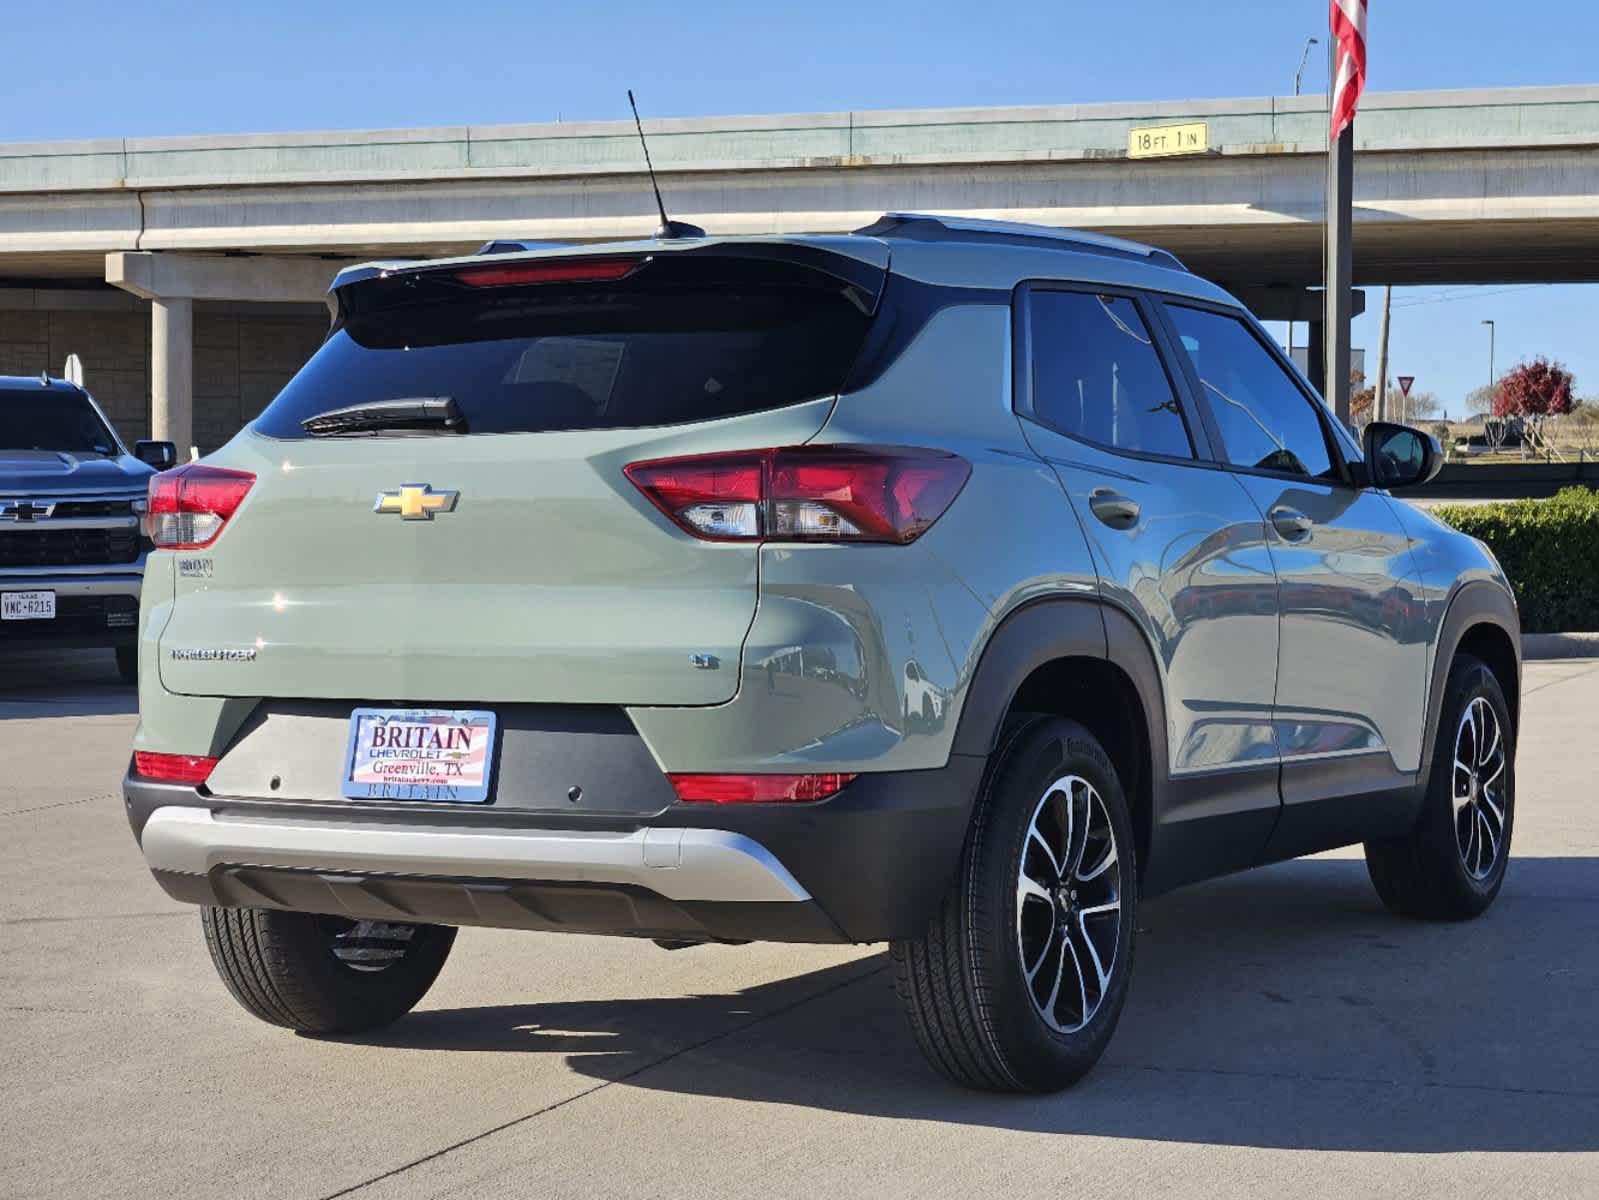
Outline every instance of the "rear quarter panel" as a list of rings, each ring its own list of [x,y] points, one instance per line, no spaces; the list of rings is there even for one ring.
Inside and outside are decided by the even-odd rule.
[[[1003,616],[1030,600],[1046,596],[1097,594],[1097,581],[1074,516],[1053,475],[1027,448],[1011,406],[1010,314],[1007,294],[1001,303],[959,303],[936,312],[885,373],[867,387],[840,399],[818,442],[929,446],[961,454],[973,467],[967,485],[940,521],[911,546],[766,546],[761,553],[761,602],[744,648],[740,691],[729,704],[710,709],[634,708],[629,715],[667,770],[770,770],[801,763],[808,770],[911,770],[941,767],[949,761],[957,722],[984,645]]]

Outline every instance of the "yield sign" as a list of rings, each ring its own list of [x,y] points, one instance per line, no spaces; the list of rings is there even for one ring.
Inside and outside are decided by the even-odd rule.
[[[1398,376],[1398,382],[1402,393],[1406,398],[1409,395],[1415,378],[1414,376]]]

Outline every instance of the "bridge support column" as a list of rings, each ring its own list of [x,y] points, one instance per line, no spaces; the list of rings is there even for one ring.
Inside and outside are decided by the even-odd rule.
[[[153,437],[177,443],[180,461],[186,461],[194,444],[193,379],[193,326],[195,301],[286,302],[324,301],[329,283],[346,261],[316,256],[232,256],[167,252],[119,252],[106,255],[106,281],[152,302],[151,412]]]
[[[1323,320],[1313,319],[1309,323],[1307,366],[1307,375],[1311,383],[1324,398],[1328,395],[1325,376],[1326,355],[1325,350],[1325,325]]]
[[[186,297],[152,298],[151,425],[153,439],[172,441],[177,445],[179,462],[189,461],[193,444],[193,299]]]

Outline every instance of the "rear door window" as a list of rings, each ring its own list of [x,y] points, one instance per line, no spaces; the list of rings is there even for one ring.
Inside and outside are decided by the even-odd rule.
[[[464,416],[469,434],[666,426],[742,415],[839,393],[866,335],[871,299],[857,286],[821,271],[782,261],[676,255],[645,262],[625,279],[471,287],[449,271],[400,275],[351,286],[333,334],[255,422],[256,431],[275,438],[303,438],[302,420],[333,409],[387,400],[451,396]]]
[[[1176,458],[1192,458],[1193,448],[1178,397],[1135,301],[1123,296],[1038,289],[1029,295],[1029,335],[1032,359],[1032,405],[1034,418],[1065,434],[1117,450]]]

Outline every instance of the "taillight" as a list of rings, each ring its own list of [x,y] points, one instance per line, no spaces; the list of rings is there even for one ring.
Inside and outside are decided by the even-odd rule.
[[[453,272],[453,279],[473,287],[491,287],[560,282],[592,282],[617,280],[632,274],[644,261],[636,258],[601,258],[584,260],[538,261],[469,267]]]
[[[669,518],[692,535],[707,540],[734,541],[910,543],[946,512],[969,476],[969,463],[950,453],[903,447],[801,446],[643,461],[625,467],[626,476]]]
[[[219,759],[213,757],[195,756],[136,751],[134,755],[134,773],[141,778],[169,782],[196,784],[204,783]]]
[[[835,795],[856,776],[852,774],[831,773],[811,774],[689,774],[675,773],[668,776],[680,800],[685,802],[727,804],[736,803],[789,802],[817,801]]]
[[[202,464],[192,463],[154,476],[149,483],[147,521],[150,539],[157,548],[176,549],[200,549],[213,543],[256,480],[252,473]]]

